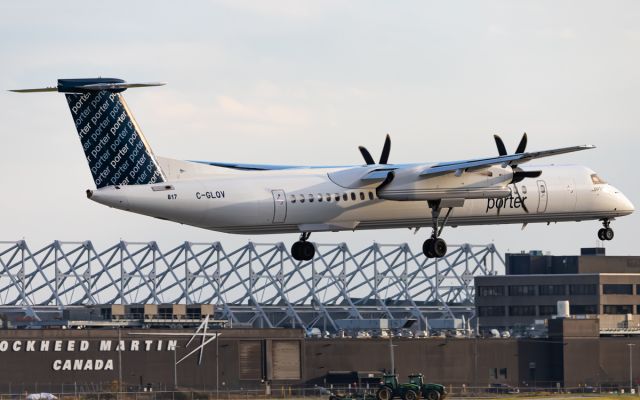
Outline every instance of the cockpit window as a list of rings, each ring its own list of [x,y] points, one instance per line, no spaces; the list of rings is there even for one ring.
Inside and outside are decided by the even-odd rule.
[[[606,181],[601,178],[596,174],[592,174],[591,177],[591,181],[592,179],[593,184],[606,184]]]

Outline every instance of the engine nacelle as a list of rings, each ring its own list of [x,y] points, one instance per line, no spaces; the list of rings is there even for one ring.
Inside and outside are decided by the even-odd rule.
[[[469,199],[498,198],[508,197],[512,191],[507,187],[513,177],[513,173],[510,167],[505,168],[498,166],[476,171],[460,171],[460,173],[449,173],[438,176],[428,175],[420,175],[420,170],[404,169],[390,172],[394,175],[377,189],[377,197],[388,200],[409,201],[434,200],[456,198]]]

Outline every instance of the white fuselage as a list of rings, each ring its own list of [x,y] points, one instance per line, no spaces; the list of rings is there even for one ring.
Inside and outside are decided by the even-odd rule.
[[[149,185],[111,186],[87,192],[92,200],[115,208],[212,230],[232,233],[251,234],[353,230],[432,226],[431,211],[426,201],[400,201],[379,199],[376,188],[379,183],[357,187],[348,187],[335,179],[343,169],[339,168],[293,169],[262,171],[230,171],[224,168],[198,166],[195,174],[172,173],[166,183]],[[528,178],[516,184],[520,197],[516,195],[514,184],[503,184],[514,193],[506,198],[467,199],[462,207],[454,208],[447,222],[449,226],[594,220],[628,215],[634,211],[633,204],[619,191],[609,184],[593,182],[594,171],[582,166],[550,166],[531,167],[542,171],[540,178]],[[177,170],[181,165],[165,166],[165,170]],[[444,212],[439,218],[444,219]]]

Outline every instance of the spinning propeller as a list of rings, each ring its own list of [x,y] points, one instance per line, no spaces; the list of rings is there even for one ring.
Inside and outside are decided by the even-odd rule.
[[[384,165],[389,163],[388,162],[391,146],[391,142],[389,134],[387,134],[385,140],[384,144],[378,164]],[[363,146],[358,146],[359,149],[367,165],[374,165],[376,164],[373,158],[368,150]]]
[[[527,178],[538,178],[543,172],[539,170],[529,171],[524,171],[515,164],[512,165],[513,172],[512,183],[514,184],[515,194],[520,200],[520,202],[525,212],[530,213],[523,200],[515,183],[517,183]],[[494,135],[495,140],[499,155],[502,156],[509,155],[502,139],[498,135]],[[527,141],[527,134],[524,133],[516,149],[515,154],[521,154],[525,152]]]

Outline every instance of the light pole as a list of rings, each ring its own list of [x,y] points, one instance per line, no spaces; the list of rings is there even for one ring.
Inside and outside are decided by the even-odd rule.
[[[633,370],[632,355],[632,351],[634,344],[629,343],[628,345],[629,349],[629,384],[630,390],[629,389],[630,393],[632,388],[633,390]]]
[[[219,333],[220,332],[216,331],[216,399],[220,398],[219,397]]]
[[[174,346],[173,351],[174,371],[173,370],[174,376],[174,391],[177,390],[177,363],[176,350],[177,346]]]
[[[394,346],[392,340],[392,335],[390,330],[389,333],[389,347],[390,355],[391,369],[391,373],[392,375],[395,374],[395,367],[394,350]]]
[[[117,397],[120,398],[120,392],[122,392],[122,349],[121,342],[122,344],[121,337],[121,327],[122,326],[118,325],[118,342],[117,346],[118,352],[118,393]]]

